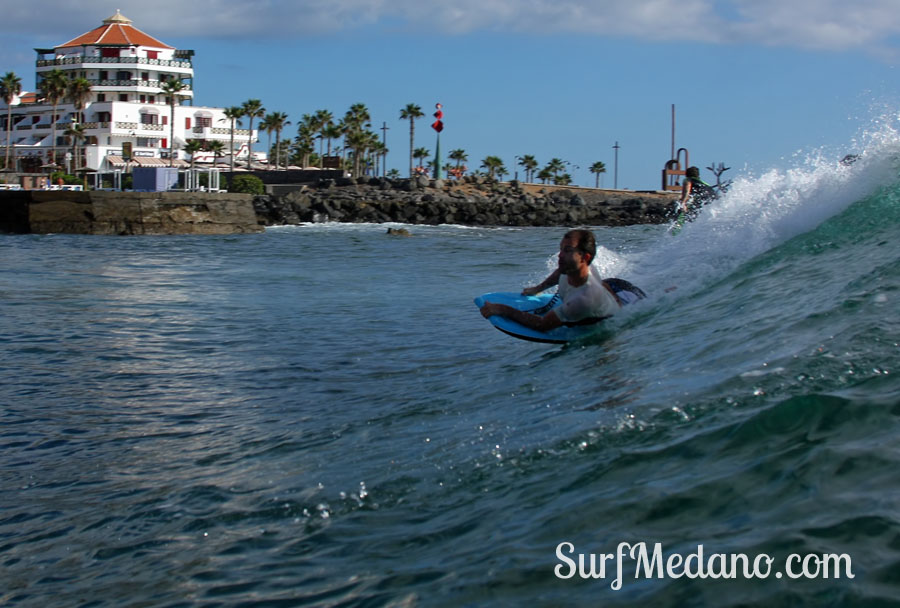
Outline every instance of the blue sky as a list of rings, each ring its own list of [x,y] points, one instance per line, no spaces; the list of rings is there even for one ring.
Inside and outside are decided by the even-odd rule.
[[[212,0],[139,2],[135,0],[44,0],[39,10],[12,0],[2,0],[0,72],[16,71],[26,89],[34,89],[34,48],[57,45],[93,28],[118,9],[140,29],[175,47],[195,49],[195,104],[215,106],[237,105],[252,97],[261,99],[267,110],[286,112],[292,122],[285,133],[293,135],[301,115],[325,108],[340,117],[353,102],[367,105],[375,129],[387,122],[388,165],[406,172],[409,150],[409,122],[399,120],[400,109],[413,102],[421,106],[427,117],[416,122],[416,146],[434,149],[435,135],[429,126],[435,102],[443,103],[445,128],[441,136],[442,151],[464,148],[474,169],[489,155],[500,156],[513,176],[517,156],[532,154],[543,164],[555,156],[569,162],[576,185],[594,185],[588,166],[602,160],[609,170],[601,183],[610,188],[614,182],[614,143],[619,142],[618,187],[655,190],[671,150],[671,105],[676,105],[676,147],[689,148],[691,163],[702,168],[722,162],[733,168],[725,177],[793,166],[818,151],[835,158],[857,150],[863,132],[877,121],[894,120],[900,108],[900,78],[895,67],[900,56],[900,0],[885,0],[479,0],[435,1],[427,0]]]

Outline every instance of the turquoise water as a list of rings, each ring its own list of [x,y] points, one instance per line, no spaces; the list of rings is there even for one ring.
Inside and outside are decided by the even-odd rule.
[[[673,238],[663,225],[597,229],[602,272],[631,280],[651,294],[595,336],[564,348],[517,341],[491,328],[471,303],[476,294],[533,284],[548,273],[562,230],[409,226],[412,238],[387,237],[384,226],[327,224],[270,229],[265,234],[223,237],[0,236],[0,603],[15,606],[441,606],[523,605],[784,606],[892,605],[900,595],[900,320],[900,190],[892,160],[873,155],[848,168],[829,163],[738,179],[730,195]],[[695,553],[770,555],[775,562],[770,577],[633,577],[634,562],[626,559],[624,578],[557,578],[557,547],[567,541],[579,553],[615,553],[621,543],[660,545],[665,557]],[[790,555],[846,555],[854,578],[776,578]]]

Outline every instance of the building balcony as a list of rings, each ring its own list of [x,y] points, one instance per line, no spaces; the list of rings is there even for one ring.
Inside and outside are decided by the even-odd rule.
[[[216,135],[225,135],[229,137],[231,136],[231,128],[211,127],[209,130],[211,134]],[[234,129],[234,135],[236,138],[241,137],[250,137],[250,131],[245,129]]]
[[[108,80],[89,80],[92,87],[112,87],[118,90],[125,88],[131,88],[135,90],[142,89],[146,89],[152,92],[161,94],[164,81],[154,80],[139,80],[135,79],[123,80],[106,79]],[[178,93],[181,95],[192,95],[193,93],[189,82],[183,81],[185,87]]]
[[[177,60],[150,59],[145,57],[104,57],[80,55],[51,59],[38,59],[35,65],[39,68],[46,67],[70,66],[86,64],[122,64],[143,65],[160,66],[174,68],[192,69],[192,65],[191,61]]]

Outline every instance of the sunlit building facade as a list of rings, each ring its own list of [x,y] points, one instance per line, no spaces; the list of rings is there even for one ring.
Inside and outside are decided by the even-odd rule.
[[[176,49],[134,27],[131,21],[118,12],[96,28],[51,49],[37,49],[36,92],[24,92],[12,101],[11,125],[7,126],[7,105],[0,99],[0,140],[5,148],[7,137],[11,139],[17,171],[40,172],[50,166],[55,155],[56,163],[66,168],[82,167],[103,172],[137,166],[185,166],[187,156],[181,149],[188,140],[222,141],[225,153],[219,160],[228,159],[232,136],[230,119],[226,119],[223,108],[194,106],[193,51]],[[55,109],[42,94],[44,78],[57,68],[70,79],[85,78],[90,84],[90,95],[81,112],[66,98],[61,99]],[[257,133],[235,127],[233,138],[237,159],[246,158]],[[163,87],[173,78],[183,83],[173,110]],[[65,133],[78,124],[82,127],[83,139],[73,146],[73,138]],[[175,154],[170,162],[173,129]],[[55,140],[53,136],[53,122],[57,125]],[[213,160],[207,153],[202,159]]]

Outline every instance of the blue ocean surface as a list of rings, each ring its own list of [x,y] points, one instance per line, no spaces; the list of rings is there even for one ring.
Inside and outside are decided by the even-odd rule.
[[[321,224],[273,228],[260,235],[144,237],[2,235],[0,243],[0,604],[12,606],[816,606],[895,605],[900,593],[900,190],[896,155],[868,149],[853,166],[826,161],[737,179],[729,194],[673,238],[664,226],[596,227],[601,272],[634,281],[651,296],[613,319],[595,335],[564,347],[518,341],[494,329],[472,305],[472,297],[491,291],[514,291],[543,279],[552,267],[562,230],[410,225],[411,238],[388,237],[382,225]],[[680,557],[714,565],[713,554],[771,557],[771,569],[712,576],[678,566]],[[673,569],[639,573],[629,547],[654,551]],[[789,576],[788,559],[809,557],[809,576]],[[619,578],[614,558],[625,553]]]

